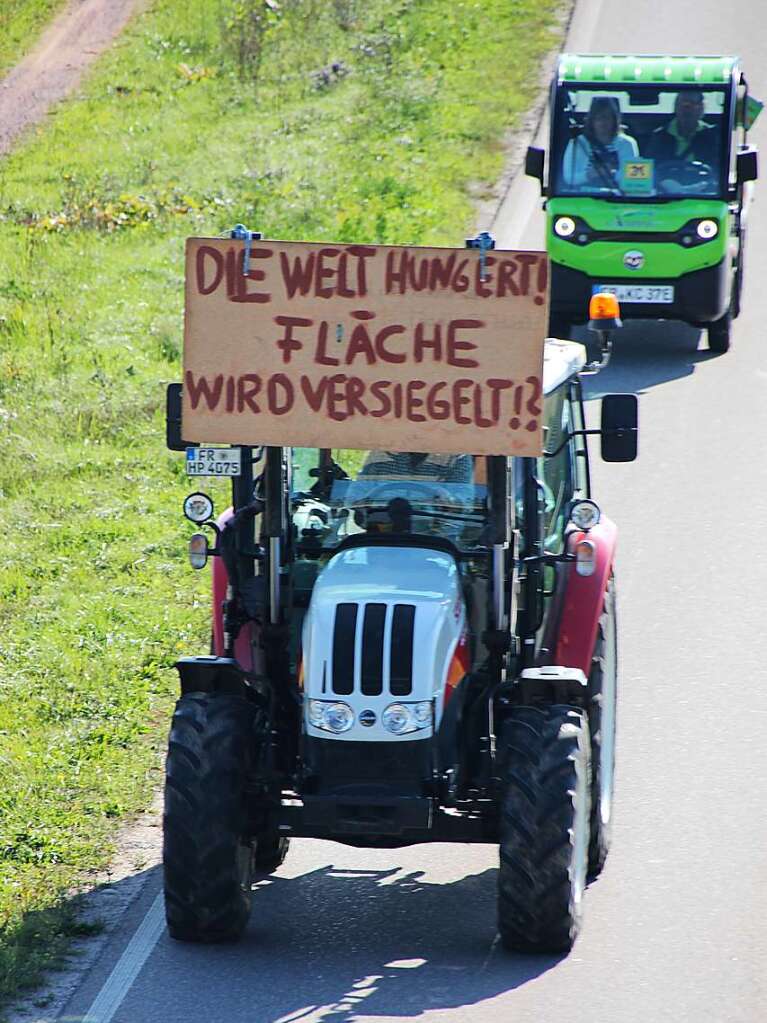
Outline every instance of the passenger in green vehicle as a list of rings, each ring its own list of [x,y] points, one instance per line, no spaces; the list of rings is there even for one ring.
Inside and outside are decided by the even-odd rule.
[[[612,190],[617,189],[622,167],[626,162],[636,159],[638,155],[638,147],[635,139],[621,131],[619,104],[614,97],[599,96],[592,98],[582,133],[568,142],[563,159],[563,182],[569,186],[584,186],[589,189],[607,188]]]

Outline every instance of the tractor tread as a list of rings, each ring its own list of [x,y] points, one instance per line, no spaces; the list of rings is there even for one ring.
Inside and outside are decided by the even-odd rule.
[[[171,936],[179,940],[209,942],[237,940],[247,925],[250,909],[250,880],[242,866],[251,858],[249,846],[243,835],[245,821],[244,786],[254,747],[253,706],[239,697],[216,694],[191,694],[180,697],[172,720],[166,768],[163,853],[167,923]]]
[[[589,795],[587,782],[589,765],[588,725],[585,713],[574,707],[558,705],[547,707],[516,707],[502,726],[501,736],[507,755],[506,788],[502,806],[499,884],[499,931],[505,948],[527,952],[559,952],[571,949],[580,925],[580,898],[573,883],[575,836],[579,813],[581,829],[587,825]],[[531,741],[525,743],[527,757],[523,765],[514,756],[522,733]],[[581,792],[585,806],[577,807],[577,792]]]

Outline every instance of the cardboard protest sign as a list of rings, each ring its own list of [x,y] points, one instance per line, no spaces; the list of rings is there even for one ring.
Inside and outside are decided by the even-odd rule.
[[[545,253],[492,250],[482,255],[476,250],[263,241],[252,243],[247,276],[243,275],[243,241],[189,238],[186,253],[186,298],[182,413],[184,437],[193,442],[484,454],[535,455],[541,452],[542,368],[547,312],[547,264]]]

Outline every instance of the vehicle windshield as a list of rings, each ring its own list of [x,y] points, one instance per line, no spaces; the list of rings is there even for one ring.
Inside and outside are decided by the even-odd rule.
[[[553,128],[550,178],[552,195],[573,195],[603,198],[621,197],[631,201],[692,197],[715,198],[725,195],[729,173],[728,94],[724,88],[685,86],[658,87],[650,84],[622,85],[618,88],[571,85],[558,87]]]
[[[294,448],[292,454],[291,513],[298,543],[306,549],[333,549],[348,537],[359,534],[381,535],[389,533],[421,535],[448,539],[460,549],[470,550],[485,544],[487,516],[487,489],[485,479],[485,460],[468,455],[446,455],[419,453],[399,453],[382,450],[365,451]]]

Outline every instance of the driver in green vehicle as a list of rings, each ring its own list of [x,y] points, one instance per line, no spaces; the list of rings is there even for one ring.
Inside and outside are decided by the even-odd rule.
[[[690,182],[676,180],[673,176],[664,179],[662,163],[683,162],[702,164],[713,169],[718,163],[717,133],[715,127],[703,120],[704,104],[703,92],[697,89],[681,91],[676,98],[673,117],[668,124],[657,129],[653,133],[648,144],[646,156],[658,162],[660,182],[666,189],[694,187]]]
[[[625,163],[637,158],[639,150],[635,139],[621,131],[620,108],[617,99],[607,96],[597,96],[592,99],[584,124],[582,133],[571,139],[565,150],[562,167],[564,184],[571,186],[600,187],[619,191],[618,183],[620,171]]]

